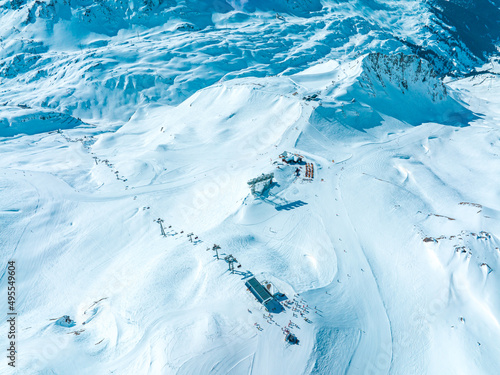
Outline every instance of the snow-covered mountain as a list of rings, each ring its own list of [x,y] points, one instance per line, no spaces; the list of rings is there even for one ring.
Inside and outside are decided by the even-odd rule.
[[[496,23],[498,7],[485,0],[483,6],[474,7],[477,17],[469,17],[471,4],[454,2],[453,11],[442,13],[453,5],[415,1],[328,1],[321,4],[315,0],[263,2],[255,1],[228,3],[222,0],[204,2],[184,1],[153,2],[149,1],[33,1],[5,1],[0,5],[2,14],[0,69],[2,85],[10,87],[2,96],[9,104],[48,108],[83,118],[104,117],[111,121],[128,119],[135,112],[135,106],[149,103],[178,104],[202,87],[231,78],[296,73],[321,61],[336,60],[351,60],[362,54],[374,52],[415,54],[429,61],[440,75],[466,73],[485,62],[495,50],[494,43],[498,38]],[[36,91],[37,95],[25,96],[26,91]],[[482,19],[491,13],[487,25]],[[485,33],[485,26],[492,31]]]
[[[498,56],[500,11],[499,1],[288,0],[254,1],[133,0],[129,1],[52,0],[0,0],[0,196],[1,290],[8,287],[7,261],[16,261],[16,368],[0,360],[1,374],[496,374],[500,365],[500,276],[500,159],[500,61]],[[269,285],[284,310],[269,314],[244,285],[252,276]],[[273,173],[272,185],[259,185],[260,194],[253,194],[247,181]],[[298,346],[284,340],[289,331],[299,338]],[[237,258],[234,272],[229,272],[226,256]],[[7,332],[10,324],[4,319],[1,332]],[[287,153],[300,164],[285,162]]]

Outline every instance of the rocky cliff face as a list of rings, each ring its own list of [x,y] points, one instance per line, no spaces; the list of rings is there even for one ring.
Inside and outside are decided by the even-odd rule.
[[[415,55],[396,54],[392,55],[387,55],[379,53],[373,53],[368,55],[364,58],[362,63],[363,71],[359,78],[359,84],[366,89],[368,94],[375,97],[379,94],[384,92],[390,87],[395,88],[403,94],[415,95],[417,93],[430,99],[431,101],[436,102],[446,99],[447,95],[446,88],[429,63]]]
[[[362,130],[380,125],[384,120],[384,116],[389,116],[396,120],[412,125],[418,125],[428,122],[437,122],[448,125],[461,126],[466,124],[474,117],[472,113],[450,95],[442,80],[433,69],[431,64],[415,55],[371,53],[361,57],[354,61],[341,65],[328,75],[324,75],[324,83],[328,78],[332,83],[321,92],[323,108],[318,108],[318,114],[328,122],[336,121],[351,128]]]

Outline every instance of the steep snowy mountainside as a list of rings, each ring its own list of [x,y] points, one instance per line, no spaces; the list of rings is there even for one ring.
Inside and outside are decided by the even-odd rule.
[[[34,134],[73,128],[87,125],[80,120],[62,113],[45,110],[37,110],[20,107],[11,107],[5,105],[1,107],[0,116],[0,137],[9,137],[21,134]]]
[[[152,27],[160,25],[171,19],[188,20],[193,23],[191,27],[203,28],[211,24],[211,18],[212,12],[226,12],[234,9],[224,1],[202,1],[198,2],[190,0],[186,1],[152,1],[148,0],[118,1],[105,1],[99,2],[75,0],[68,1],[62,0],[27,1],[20,1],[3,1],[3,8],[16,10],[17,18],[21,25],[28,25],[43,20],[55,23],[62,21],[69,22],[82,31],[86,30],[110,36],[116,35],[119,30],[127,28],[133,25],[141,25],[147,27]],[[53,25],[48,24],[49,29]]]
[[[257,1],[227,3],[223,0],[211,2],[174,1],[150,2],[21,1],[14,7],[10,1],[2,2],[1,17],[0,83],[4,88],[1,97],[11,105],[19,104],[47,108],[88,120],[97,116],[112,121],[126,121],[138,106],[152,102],[173,105],[180,103],[199,89],[220,81],[241,77],[257,77],[294,74],[321,61],[333,60],[350,61],[363,54],[374,52],[415,54],[429,61],[438,75],[468,72],[492,50],[494,37],[481,54],[471,52],[471,45],[462,41],[469,33],[453,27],[438,18],[429,3],[415,0],[401,1],[325,1],[320,4],[311,0],[269,3]],[[28,91],[37,92],[36,96],[24,94]],[[473,19],[466,25],[477,22]]]
[[[341,95],[339,99],[348,100],[352,98],[368,104],[377,111],[414,125],[419,125],[425,122],[435,122],[459,126],[467,124],[473,118],[472,113],[448,94],[445,86],[435,72],[430,64],[416,56],[412,55],[397,54],[389,56],[378,53],[369,55],[362,60],[362,72],[354,86],[348,88],[345,95]]]
[[[462,41],[473,54],[482,60],[488,54],[494,54],[498,52],[498,43],[500,40],[500,1],[496,0],[477,0],[473,1],[465,0],[436,0],[431,1],[433,13],[439,18],[443,26],[446,25],[450,28],[450,34],[455,38]]]
[[[415,56],[402,54],[386,55],[375,53],[367,56],[363,61],[363,72],[360,79],[367,84],[372,96],[374,96],[381,91],[379,86],[386,87],[391,84],[393,85],[404,94],[412,95],[418,92],[430,98],[432,102],[438,102],[444,100],[447,95],[446,89],[442,82],[431,67],[429,63]],[[378,90],[374,85],[379,85]]]
[[[25,25],[35,23],[40,19],[56,22],[61,21],[69,21],[82,31],[86,29],[101,34],[112,36],[117,34],[119,30],[135,26],[152,27],[159,26],[171,20],[188,22],[187,29],[202,29],[213,25],[212,17],[213,13],[226,13],[232,11],[242,11],[246,12],[263,11],[283,12],[292,15],[310,17],[311,13],[323,9],[320,0],[280,1],[240,1],[212,0],[195,1],[191,0],[161,0],[103,1],[97,2],[82,0],[47,0],[39,1],[27,0],[4,1],[0,5],[6,9],[16,10],[18,21]]]
[[[308,90],[309,95],[319,95],[313,100],[320,100],[322,105],[315,110],[314,114],[359,130],[376,127],[384,122],[383,116],[388,116],[411,125],[419,125],[426,122],[435,122],[458,126],[467,125],[475,116],[469,109],[450,95],[442,81],[429,63],[415,55],[398,54],[386,55],[379,53],[370,53],[352,61],[341,64],[323,63],[290,77],[295,82]]]

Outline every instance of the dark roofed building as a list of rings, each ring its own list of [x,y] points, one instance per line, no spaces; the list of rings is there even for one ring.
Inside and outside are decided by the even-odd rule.
[[[265,304],[273,299],[273,297],[267,289],[254,277],[248,280],[247,280],[245,284],[247,287],[257,299],[260,303]]]

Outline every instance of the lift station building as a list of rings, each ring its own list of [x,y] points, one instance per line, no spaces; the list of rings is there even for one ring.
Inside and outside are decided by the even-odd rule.
[[[273,297],[269,291],[254,277],[250,278],[252,279],[247,280],[245,284],[252,294],[256,297],[258,301],[264,305],[274,299],[273,298]]]

